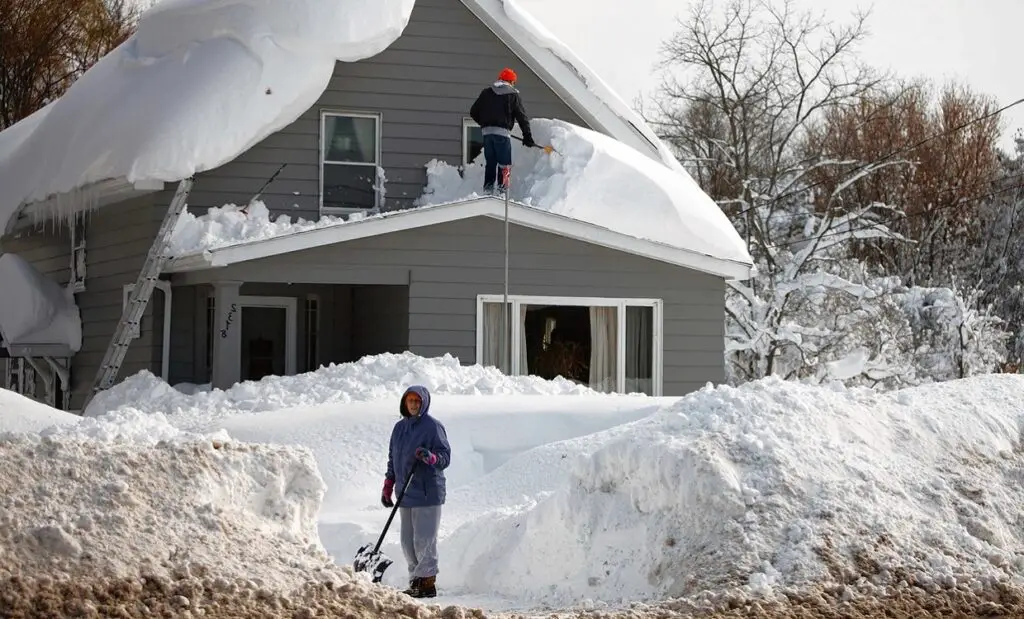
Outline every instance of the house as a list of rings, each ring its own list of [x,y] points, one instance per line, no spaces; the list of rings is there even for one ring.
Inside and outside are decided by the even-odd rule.
[[[724,378],[724,282],[750,276],[751,262],[640,238],[590,222],[512,202],[508,210],[508,280],[511,351],[500,347],[505,277],[505,203],[495,198],[479,197],[426,208],[414,208],[426,181],[425,163],[435,158],[454,165],[470,163],[479,151],[479,132],[467,115],[475,95],[505,66],[514,67],[531,117],[558,119],[608,135],[659,162],[666,150],[645,125],[547,40],[530,32],[496,0],[417,0],[403,34],[382,52],[357,62],[338,62],[326,91],[295,120],[218,167],[195,174],[187,209],[196,215],[228,203],[245,205],[258,193],[272,213],[306,218],[367,212],[385,215],[171,258],[165,267],[119,372],[120,379],[146,369],[172,383],[209,383],[224,389],[240,381],[298,373],[372,354],[407,351],[424,356],[452,354],[463,362],[495,365],[512,373],[569,376],[602,390],[679,396]],[[179,184],[174,182],[107,179],[57,195],[14,205],[0,249],[19,256],[47,279],[71,286],[82,324],[79,347],[7,337],[1,303],[0,322],[7,358],[6,386],[64,409],[80,410],[87,399],[130,292]],[[0,167],[4,166],[3,137],[26,129],[17,125],[0,134]],[[386,175],[386,193],[379,188],[378,169]]]

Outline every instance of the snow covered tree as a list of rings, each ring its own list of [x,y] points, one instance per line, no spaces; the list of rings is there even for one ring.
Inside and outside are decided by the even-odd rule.
[[[904,193],[865,192],[875,180],[907,177],[915,170],[910,159],[898,156],[875,158],[867,149],[842,151],[822,128],[851,109],[872,105],[895,105],[905,94],[900,84],[857,61],[855,48],[865,35],[863,14],[844,26],[795,11],[789,0],[776,5],[764,0],[727,0],[720,17],[710,0],[699,4],[665,48],[667,72],[652,120],[661,135],[673,145],[700,185],[719,203],[747,241],[759,274],[748,282],[730,282],[726,305],[727,357],[731,383],[775,375],[787,378],[896,386],[930,379],[927,370],[919,376],[916,351],[941,349],[954,359],[946,327],[960,323],[977,336],[956,353],[967,371],[998,360],[1000,331],[974,314],[943,315],[943,328],[919,334],[924,324],[906,301],[904,283],[864,263],[854,251],[867,243],[876,247],[909,242],[893,225],[904,220]],[[956,307],[963,299],[952,292]]]
[[[131,0],[0,0],[0,130],[18,122],[59,97],[74,81],[100,58],[127,38],[134,29],[139,14],[137,5]]]

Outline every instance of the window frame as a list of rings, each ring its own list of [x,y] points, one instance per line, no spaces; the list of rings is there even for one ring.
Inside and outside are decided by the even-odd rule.
[[[331,108],[321,109],[318,122],[319,143],[318,150],[318,203],[320,215],[346,215],[354,213],[362,213],[381,209],[381,194],[379,189],[374,188],[374,206],[368,209],[351,207],[324,206],[324,165],[348,166],[372,168],[376,179],[376,167],[382,167],[382,127],[383,121],[382,114],[378,112],[373,112]],[[375,162],[371,164],[360,162],[345,162],[325,161],[326,119],[330,117],[368,118],[375,121]]]
[[[461,153],[462,165],[465,166],[472,164],[472,160],[467,160],[469,141],[469,130],[473,128],[481,128],[471,117],[465,116],[462,120],[462,144]]]
[[[626,307],[652,307],[652,397],[661,397],[663,392],[664,372],[664,339],[663,335],[664,303],[662,299],[650,298],[584,297],[528,295],[511,295],[507,297],[510,307],[510,317],[519,316],[522,304],[552,305],[586,307],[616,307],[617,328],[616,335],[616,393],[625,393],[626,369],[625,365],[626,343]],[[483,359],[484,333],[484,303],[502,304],[505,298],[502,294],[478,294],[476,301],[476,359],[478,364]],[[520,320],[511,320],[511,363],[510,374],[514,376],[520,375],[519,363],[521,350],[522,326]]]

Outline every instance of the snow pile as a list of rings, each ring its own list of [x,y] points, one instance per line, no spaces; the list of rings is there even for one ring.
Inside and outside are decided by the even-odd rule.
[[[80,315],[70,288],[64,288],[45,276],[17,254],[5,253],[0,256],[0,284],[5,292],[0,297],[0,331],[6,344],[26,344],[37,345],[52,344],[67,345],[74,353],[80,349],[82,337]]]
[[[7,389],[0,389],[0,434],[8,432],[38,432],[53,425],[76,424],[82,420],[79,416],[58,410]]]
[[[562,378],[549,381],[533,376],[505,376],[497,368],[478,365],[464,366],[450,354],[435,358],[425,358],[406,352],[399,354],[388,353],[364,357],[358,361],[322,367],[316,371],[293,376],[268,376],[257,382],[249,381],[239,383],[226,390],[198,391],[190,395],[181,392],[147,371],[142,371],[94,397],[84,414],[89,417],[103,415],[125,406],[147,413],[163,412],[170,415],[209,419],[239,412],[256,412],[330,404],[398,398],[409,384],[425,384],[434,394],[498,394],[573,395],[598,393],[588,387]]]
[[[19,472],[0,478],[0,542],[5,558],[0,571],[78,575],[100,574],[127,578],[143,572],[165,577],[181,567],[216,568],[222,578],[255,579],[282,591],[303,584],[331,564],[316,535],[316,516],[325,488],[310,451],[299,448],[249,445],[180,435],[174,440],[141,442],[99,432],[76,433],[63,426],[53,435],[10,434],[0,438],[0,457],[4,470]]]
[[[175,181],[228,162],[264,138],[290,124],[315,103],[326,88],[337,60],[353,62],[378,54],[399,37],[408,22],[415,0],[164,0],[143,14],[136,33],[77,80],[63,97],[0,135],[0,186],[4,187],[0,223],[7,221],[21,204],[108,179]]]
[[[607,432],[600,447],[576,463],[567,485],[516,510],[499,510],[461,528],[443,540],[442,555],[459,557],[444,568],[455,571],[468,589],[561,604],[585,599],[662,598],[738,586],[753,594],[770,588],[859,582],[882,586],[905,582],[928,588],[964,585],[976,590],[1004,582],[1022,584],[1024,558],[1019,520],[1024,517],[1024,489],[1019,482],[1021,410],[1024,376],[992,375],[884,394],[865,390],[829,389],[767,379],[736,388],[705,389],[650,417]]]
[[[721,209],[690,177],[660,165],[633,148],[603,134],[559,120],[534,119],[531,123],[536,143],[553,146],[557,152],[548,155],[542,149],[527,149],[514,142],[511,200],[637,237],[748,265],[752,263],[746,245]],[[431,161],[427,168],[427,187],[417,204],[426,205],[445,203],[477,197],[483,186],[483,160],[482,155],[463,170],[438,160]]]
[[[166,254],[170,257],[178,257],[241,243],[262,240],[288,234],[293,234],[346,223],[345,219],[324,214],[315,222],[299,218],[293,223],[290,216],[282,214],[271,220],[269,209],[262,200],[255,200],[243,207],[233,204],[210,208],[206,214],[197,216],[187,210],[183,211],[175,226]],[[360,218],[350,217],[353,221]]]

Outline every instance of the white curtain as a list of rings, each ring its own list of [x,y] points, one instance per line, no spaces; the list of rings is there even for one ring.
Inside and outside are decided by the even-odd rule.
[[[591,348],[589,386],[598,391],[609,393],[616,391],[616,368],[617,320],[615,307],[589,307],[591,331]]]
[[[519,375],[529,375],[527,344],[526,333],[526,319],[528,306],[524,304],[520,304],[520,343],[519,366]]]
[[[504,370],[502,355],[503,349],[501,333],[502,317],[502,303],[483,303],[483,357],[480,361],[481,365],[497,367]]]
[[[626,342],[625,359],[626,393],[641,392],[653,396],[653,307],[631,306],[626,308]]]

